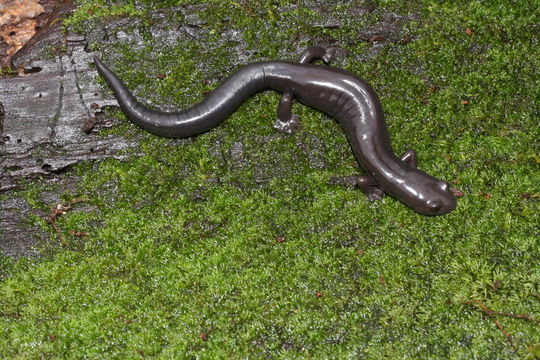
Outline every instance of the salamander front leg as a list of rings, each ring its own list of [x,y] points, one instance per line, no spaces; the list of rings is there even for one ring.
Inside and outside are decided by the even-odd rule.
[[[373,176],[365,175],[357,175],[356,178],[356,184],[364,193],[368,198],[371,201],[381,200],[384,196],[384,192],[378,185],[375,180]]]
[[[291,134],[298,126],[298,116],[292,113],[292,103],[293,97],[291,92],[286,92],[282,97],[277,109],[278,117],[274,124],[274,128],[279,131],[284,133]]]
[[[368,200],[372,201],[381,200],[384,196],[384,192],[379,186],[376,182],[373,176],[367,175],[354,175],[338,178],[331,178],[330,184],[346,185],[360,188],[368,198]]]
[[[417,158],[416,151],[414,150],[408,150],[402,155],[401,160],[411,167],[412,168],[417,168]]]

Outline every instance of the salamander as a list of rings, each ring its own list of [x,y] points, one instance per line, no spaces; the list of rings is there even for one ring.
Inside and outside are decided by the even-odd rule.
[[[336,48],[330,47],[311,46],[301,56],[298,62],[270,61],[248,64],[230,76],[201,102],[185,110],[174,112],[164,112],[150,109],[139,103],[119,78],[95,56],[94,61],[96,68],[112,90],[123,112],[135,125],[156,135],[173,138],[187,137],[205,132],[222,122],[250,97],[264,90],[273,90],[282,94],[274,126],[277,130],[291,134],[298,125],[298,117],[290,111],[294,100],[328,114],[338,121],[347,137],[357,161],[367,173],[353,177],[353,183],[364,192],[371,201],[380,200],[385,193],[400,201],[420,214],[431,215],[443,215],[455,209],[456,200],[447,182],[439,180],[417,168],[417,158],[415,150],[408,150],[400,157],[396,156],[391,146],[382,106],[373,88],[354,74],[345,70],[328,66],[310,64],[313,60],[320,59],[327,63],[336,57]]]

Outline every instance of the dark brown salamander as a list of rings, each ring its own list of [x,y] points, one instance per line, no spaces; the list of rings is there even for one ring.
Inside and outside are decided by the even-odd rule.
[[[358,161],[368,174],[355,177],[354,183],[363,190],[370,200],[379,200],[386,193],[399,200],[417,212],[427,215],[439,215],[448,213],[456,207],[456,200],[446,182],[439,180],[418,169],[416,165],[416,153],[411,149],[399,159],[392,150],[381,104],[372,87],[350,72],[332,67],[309,65],[312,60],[319,59],[329,62],[335,55],[335,49],[312,46],[299,58],[299,63],[275,61],[250,64],[233,74],[201,102],[184,111],[168,113],[149,109],[138,103],[119,78],[113,73],[96,57],[94,61],[98,71],[112,89],[122,110],[133,123],[146,130],[157,135],[175,138],[187,137],[207,131],[222,122],[248,98],[261,91],[271,89],[283,94],[278,109],[278,118],[274,126],[280,131],[291,133],[297,125],[297,117],[290,112],[293,99],[333,116],[341,124]]]

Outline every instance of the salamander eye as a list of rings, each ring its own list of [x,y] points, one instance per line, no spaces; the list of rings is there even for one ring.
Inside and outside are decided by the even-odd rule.
[[[449,184],[445,181],[440,181],[439,184],[439,188],[444,191],[447,192],[449,189]]]
[[[437,211],[441,209],[442,205],[441,201],[433,200],[427,203],[427,205],[429,209],[432,213],[437,213]]]

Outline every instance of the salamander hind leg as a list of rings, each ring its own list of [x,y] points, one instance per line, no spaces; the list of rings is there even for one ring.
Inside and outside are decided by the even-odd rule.
[[[291,93],[287,91],[282,97],[277,110],[278,116],[274,124],[274,128],[279,131],[289,134],[292,134],[294,130],[298,127],[298,116],[292,113],[292,103],[293,97]]]
[[[369,201],[374,201],[381,200],[384,196],[384,192],[379,186],[376,182],[373,176],[367,175],[353,175],[339,178],[335,178],[331,179],[330,183],[333,184],[346,185],[360,188],[364,193],[367,197]]]
[[[293,96],[291,92],[284,93],[278,106],[278,117],[274,124],[274,128],[279,131],[289,134],[293,133],[298,126],[298,116],[292,113],[292,108]],[[322,59],[326,64],[336,58],[337,51],[337,47],[309,46],[302,54],[297,61],[302,64],[307,64],[315,60]]]
[[[298,62],[302,64],[307,64],[315,60],[321,59],[327,64],[336,58],[338,48],[334,47],[310,46],[305,50],[299,58]]]

